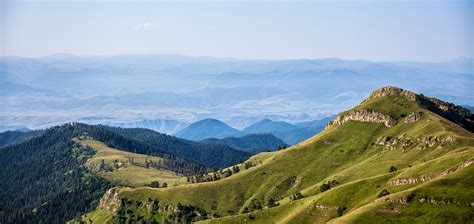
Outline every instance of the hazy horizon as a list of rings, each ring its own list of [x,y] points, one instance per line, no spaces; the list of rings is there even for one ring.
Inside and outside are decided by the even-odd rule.
[[[0,28],[0,56],[14,55],[25,57],[39,57],[59,53],[83,55],[152,54],[174,54],[223,58],[229,57],[243,59],[292,59],[341,58],[350,60],[361,59],[373,61],[409,61],[432,62],[452,60],[461,57],[472,57],[474,51],[473,38],[473,1],[415,1],[411,2],[387,1],[313,1],[279,1],[271,3],[264,1],[177,1],[72,1],[40,0],[13,1],[6,0],[1,3]]]
[[[0,58],[16,57],[21,58],[39,59],[43,58],[54,57],[66,57],[70,56],[77,57],[104,57],[127,56],[173,56],[195,58],[225,59],[231,60],[254,61],[281,61],[304,60],[325,60],[334,59],[346,61],[367,61],[380,63],[387,62],[409,62],[432,63],[436,63],[449,62],[459,60],[474,60],[474,57],[466,56],[461,56],[439,60],[432,60],[428,61],[422,60],[373,60],[362,58],[356,58],[352,59],[341,57],[333,56],[313,58],[302,58],[304,57],[274,59],[268,58],[243,58],[228,56],[223,56],[197,55],[191,55],[175,53],[137,53],[115,54],[78,54],[63,52],[59,52],[50,54],[38,56],[7,55],[1,55]]]

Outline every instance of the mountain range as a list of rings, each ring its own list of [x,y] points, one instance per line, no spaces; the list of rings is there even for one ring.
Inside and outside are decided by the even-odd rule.
[[[233,127],[240,129],[263,119],[293,123],[304,122],[323,118],[355,106],[374,89],[384,85],[395,85],[421,92],[461,105],[474,105],[470,88],[472,84],[472,59],[464,58],[438,63],[404,62],[375,62],[363,60],[345,60],[336,58],[284,60],[244,60],[228,58],[193,57],[177,55],[140,55],[84,56],[60,54],[40,58],[0,57],[0,131],[13,130],[20,128],[41,129],[68,122],[80,122],[92,124],[122,124],[126,127],[150,127],[155,124],[143,122],[170,119],[189,124],[210,117],[221,120]],[[170,134],[178,130],[172,128],[154,129]]]
[[[233,136],[240,136],[242,132],[229,126],[223,122],[216,119],[212,119],[208,118],[210,119],[205,119],[191,124],[187,127],[180,131],[176,133],[176,136],[187,139],[196,141],[201,140],[208,138],[221,138]]]
[[[190,125],[189,124],[189,123],[171,119],[141,119],[141,120],[124,123],[105,123],[111,126],[113,126],[125,128],[143,128],[152,130],[156,131],[160,133],[169,134],[174,134]]]
[[[273,121],[269,119],[264,119],[248,126],[242,130],[235,129],[220,120],[208,118],[191,124],[175,134],[178,137],[196,141],[198,141],[210,138],[214,139],[218,139],[232,137],[240,137],[255,134],[270,134],[282,140],[287,144],[293,145],[314,135],[322,130],[333,117],[327,117],[320,120],[317,120],[300,123],[292,124],[282,121]]]

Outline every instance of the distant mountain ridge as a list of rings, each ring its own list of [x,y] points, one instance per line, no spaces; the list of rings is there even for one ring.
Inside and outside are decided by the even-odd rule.
[[[330,119],[325,118],[321,120],[316,120],[308,122],[295,124],[291,124],[286,122],[278,121],[273,121],[269,119],[265,119],[261,121],[255,123],[249,126],[243,130],[244,133],[249,134],[255,134],[270,133],[281,139],[288,144],[292,145],[300,142],[314,135],[323,130],[325,126]]]
[[[223,122],[216,119],[207,118],[207,119],[201,120],[191,124],[187,127],[175,134],[178,137],[184,138],[186,139],[198,141],[208,138],[222,138],[234,136],[240,136],[242,132],[229,126]]]
[[[273,121],[269,119],[264,119],[248,126],[241,131],[236,129],[232,128],[223,122],[216,119],[206,119],[193,123],[175,135],[179,137],[191,140],[202,140],[211,138],[214,139],[219,139],[232,137],[237,138],[247,135],[256,134],[271,134],[280,139],[287,144],[293,145],[306,139],[323,130],[326,125],[333,117],[331,116],[320,120],[316,120],[308,122],[293,124],[281,121]]]
[[[23,127],[38,129],[50,127],[67,122],[77,121],[92,124],[104,123],[108,124],[138,122],[143,119],[170,118],[188,122],[210,117],[226,121],[233,127],[242,128],[255,121],[267,118],[295,123],[326,114],[334,114],[354,106],[369,95],[369,90],[388,85],[399,86],[434,96],[440,99],[463,105],[474,105],[474,100],[470,86],[472,78],[472,58],[460,58],[455,60],[437,63],[403,62],[376,62],[365,60],[345,60],[336,58],[281,60],[245,60],[226,58],[198,57],[190,57],[179,55],[138,55],[82,56],[58,54],[47,57],[37,58],[13,57],[0,57],[0,84],[0,107],[8,109],[7,113],[0,114],[0,131],[17,129]],[[166,129],[160,129],[151,124],[143,123],[144,127],[171,134]],[[240,123],[236,117],[251,119]],[[35,111],[34,115],[26,112],[31,110]]]
[[[251,125],[247,127],[242,131],[245,133],[268,133],[272,131],[287,131],[297,129],[298,127],[289,123],[281,121],[273,121],[269,119],[265,119]]]
[[[143,119],[141,120],[132,122],[116,123],[112,123],[109,125],[125,128],[144,128],[156,131],[160,133],[170,134],[174,134],[190,125],[186,122],[183,122],[171,119]]]
[[[250,134],[240,137],[228,137],[220,139],[215,138],[211,138],[205,139],[200,141],[200,143],[211,144],[220,144],[227,145],[233,148],[255,154],[262,152],[269,151],[275,151],[279,148],[284,148],[288,145],[280,139],[271,134]]]

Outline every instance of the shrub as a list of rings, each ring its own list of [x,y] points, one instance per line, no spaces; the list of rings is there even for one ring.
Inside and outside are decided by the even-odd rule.
[[[388,190],[384,189],[379,193],[378,197],[380,197],[378,198],[383,197],[389,195],[390,193]]]
[[[330,184],[324,183],[320,186],[320,192],[322,192],[326,191],[330,189]]]
[[[279,205],[279,203],[278,203],[272,198],[271,197],[268,201],[267,205],[269,208],[274,207]]]
[[[389,169],[390,174],[391,173],[397,171],[397,168],[393,166],[392,165]]]
[[[159,181],[152,181],[150,185],[150,187],[157,188],[161,187],[160,186],[160,185]]]
[[[300,199],[304,197],[301,193],[302,192],[298,191],[294,193],[294,194],[290,196],[290,200],[296,200]]]
[[[342,207],[338,207],[337,212],[338,216],[342,216],[347,208],[344,206]]]

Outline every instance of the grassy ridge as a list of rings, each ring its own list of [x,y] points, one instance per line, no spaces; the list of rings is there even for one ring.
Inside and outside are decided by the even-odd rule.
[[[253,162],[257,165],[219,181],[179,186],[167,189],[136,188],[123,190],[118,196],[134,204],[146,205],[150,199],[160,201],[161,205],[175,206],[181,204],[197,206],[209,214],[204,222],[219,223],[253,222],[258,223],[317,223],[330,221],[337,222],[373,222],[382,221],[387,214],[389,220],[396,222],[406,222],[465,221],[470,219],[473,213],[474,191],[468,187],[474,180],[474,173],[470,161],[474,161],[474,134],[427,110],[415,102],[411,101],[400,95],[391,95],[367,100],[353,110],[370,109],[392,116],[398,122],[390,129],[379,123],[350,121],[341,125],[332,125],[321,133],[303,142],[285,150],[255,156],[248,160]],[[137,206],[124,205],[124,209],[137,216],[158,220],[159,215]],[[132,216],[116,214],[98,209],[101,214],[109,217],[112,223],[119,219],[134,220]],[[416,122],[406,123],[404,118],[409,114],[420,111],[422,115]],[[300,191],[305,197],[296,201],[289,198]],[[330,189],[322,192],[321,185],[332,182]],[[385,189],[390,194],[379,199],[379,194]],[[275,207],[270,204],[271,199],[280,204]],[[185,219],[177,217],[175,221],[180,222]],[[87,216],[94,217],[94,212]],[[453,213],[443,212],[457,210]]]
[[[160,183],[177,184],[186,182],[186,178],[174,172],[164,169],[157,168],[149,166],[147,169],[147,163],[161,164],[164,160],[162,158],[127,152],[111,148],[99,141],[85,138],[75,138],[74,141],[81,144],[81,145],[90,147],[97,152],[87,161],[86,165],[93,170],[97,171],[97,174],[114,183],[119,185],[136,187],[148,185],[153,181],[159,181]]]

